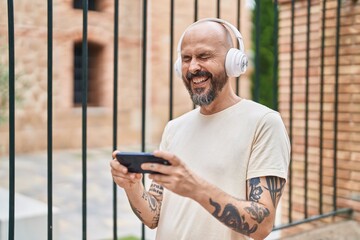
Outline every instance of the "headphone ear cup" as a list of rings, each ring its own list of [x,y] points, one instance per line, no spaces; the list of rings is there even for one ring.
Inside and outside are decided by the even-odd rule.
[[[226,72],[228,77],[238,77],[246,71],[248,63],[247,56],[240,50],[235,48],[231,48],[228,52],[226,56],[225,65]]]
[[[180,78],[181,78],[182,74],[181,67],[181,59],[182,58],[178,57],[174,65],[175,72],[177,77]]]

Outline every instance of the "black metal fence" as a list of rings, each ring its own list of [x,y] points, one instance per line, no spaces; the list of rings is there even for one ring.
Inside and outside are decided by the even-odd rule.
[[[294,221],[292,215],[293,211],[292,200],[292,180],[293,182],[292,173],[292,161],[290,164],[289,181],[288,218],[288,223],[281,226],[276,226],[273,230],[278,230],[320,219],[343,214],[350,216],[352,212],[352,208],[346,208],[338,209],[337,204],[337,155],[338,149],[337,145],[338,139],[338,119],[339,75],[339,60],[340,38],[340,23],[342,0],[337,0],[336,23],[335,65],[334,103],[333,150],[333,174],[332,179],[333,185],[332,200],[332,211],[324,213],[323,208],[323,172],[323,137],[324,129],[323,125],[324,119],[323,115],[324,111],[324,71],[325,65],[324,63],[326,14],[327,0],[322,0],[321,51],[320,67],[321,71],[320,76],[320,111],[319,146],[320,152],[319,161],[319,204],[318,215],[309,216],[308,203],[308,188],[309,180],[308,176],[309,168],[309,160],[308,156],[309,142],[309,97],[310,79],[309,75],[310,49],[310,31],[311,1],[307,0],[306,41],[306,64],[305,87],[305,111],[304,162],[304,217],[302,220]],[[295,2],[297,1],[291,0],[291,38],[290,61],[290,101],[289,110],[290,114],[289,119],[289,135],[291,141],[293,136],[293,119],[294,73],[294,66],[295,62],[294,55],[294,32]]]
[[[309,86],[309,71],[306,72],[306,116],[305,135],[304,206],[304,218],[299,221],[293,221],[292,212],[292,167],[290,166],[289,182],[288,213],[288,223],[280,226],[275,226],[274,230],[278,230],[315,220],[344,213],[349,215],[352,209],[338,209],[336,200],[337,192],[337,141],[338,91],[339,41],[341,1],[338,0],[336,30],[336,64],[335,91],[334,132],[333,185],[333,211],[324,213],[322,207],[322,180],[323,170],[320,166],[319,177],[320,181],[319,204],[319,215],[309,216],[307,208],[308,204],[307,187],[308,181],[307,174],[309,166],[307,156],[308,140]],[[9,72],[9,214],[8,240],[14,239],[15,229],[15,182],[16,178],[15,165],[16,160],[15,147],[15,68],[14,5],[12,0],[7,0],[8,20]],[[47,82],[48,86],[47,97],[48,101],[47,112],[47,140],[48,144],[47,155],[47,197],[48,211],[47,225],[48,239],[53,239],[53,166],[53,100],[52,96],[53,88],[53,0],[47,0],[47,30],[48,36],[47,55]],[[88,43],[87,39],[88,13],[88,0],[82,0],[83,13],[82,60],[83,64],[82,74],[83,78],[82,85],[82,214],[82,238],[87,240],[87,87],[87,80],[88,76],[87,67],[87,56]],[[147,35],[147,22],[148,0],[142,0],[142,8],[142,70],[142,116],[141,121],[142,131],[141,150],[145,152],[146,114],[147,107],[146,103]],[[118,43],[119,34],[118,30],[119,18],[119,0],[114,0],[114,38],[113,109],[113,149],[117,149],[117,143],[118,75],[118,54],[119,50]],[[170,0],[170,49],[169,78],[170,84],[169,93],[169,119],[173,119],[173,80],[174,18],[174,0]],[[293,95],[294,43],[294,10],[295,0],[292,1],[290,80],[290,103],[289,130],[290,140],[293,136]],[[117,239],[117,190],[114,183],[113,188],[113,239]],[[278,9],[278,2],[274,0],[275,19],[274,42],[275,62],[274,69],[278,68],[277,64]],[[307,28],[306,51],[306,64],[308,70],[309,58],[309,45],[310,13],[311,7],[310,0],[307,0]],[[321,71],[321,87],[324,81],[324,28],[325,14],[323,16],[322,22]],[[259,41],[256,40],[255,51],[257,55],[255,64],[255,88],[259,91],[258,69],[260,69],[259,54]],[[259,11],[261,4],[260,0],[256,0],[257,13],[255,26],[258,31],[261,27],[259,19],[261,18]],[[322,86],[320,99],[320,123],[323,119],[323,98],[324,90]],[[237,15],[237,28],[240,24],[240,12],[241,1],[238,0],[236,9]],[[198,1],[194,0],[194,21],[198,20]],[[220,17],[221,0],[216,0],[216,17]],[[274,71],[273,80],[276,87],[277,81],[277,71]],[[145,239],[145,229],[143,224],[142,229],[142,239]],[[324,13],[326,8],[326,0],[322,1]],[[236,82],[237,94],[239,90],[239,78]],[[320,126],[320,139],[322,139],[323,127]],[[274,102],[274,108],[277,108],[277,97]],[[272,90],[277,95],[277,87]],[[257,100],[257,91],[253,99]],[[322,149],[322,141],[320,141],[320,149]],[[322,154],[319,159],[322,160]]]

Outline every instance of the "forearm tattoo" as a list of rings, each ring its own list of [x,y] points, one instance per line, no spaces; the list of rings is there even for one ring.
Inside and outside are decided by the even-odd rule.
[[[151,227],[156,227],[158,223],[160,215],[161,203],[159,199],[162,196],[164,188],[160,185],[153,183],[152,183],[149,190],[149,193],[146,194],[149,196],[149,200],[148,200],[151,211],[155,212],[155,214],[152,220]]]
[[[270,212],[267,208],[264,207],[260,204],[252,202],[251,205],[251,207],[245,207],[245,210],[248,212],[252,219],[254,219],[256,222],[261,223],[265,218],[265,217],[269,216]]]
[[[151,193],[155,196],[159,196],[163,194],[163,190],[164,190],[163,186],[156,184],[152,183],[150,187],[149,192]]]
[[[267,178],[266,176],[267,187],[264,188],[269,191],[273,204],[273,206],[276,207],[280,198],[281,198],[282,194],[285,184],[285,179],[277,177],[272,176],[268,176]]]
[[[145,191],[144,191],[142,195],[142,198],[146,201],[148,202],[149,207],[151,211],[152,212],[156,212],[157,208],[157,201],[155,197],[149,194]]]
[[[146,201],[147,201],[151,212],[153,212],[155,214],[152,219],[150,225],[151,228],[156,227],[159,219],[159,211],[157,211],[157,201],[154,196],[151,195],[144,191],[142,198]]]
[[[155,213],[155,215],[154,215],[151,223],[151,227],[156,227],[158,223],[160,214],[160,209],[161,205],[156,197],[160,197],[161,196],[163,192],[163,188],[161,185],[153,184],[152,184],[149,190],[149,192],[143,191],[141,198],[148,202],[148,205],[151,212]],[[135,208],[130,202],[130,205],[133,211],[138,218],[143,222],[144,222],[144,220],[142,216],[142,212],[139,209]]]
[[[141,215],[141,211],[140,211],[136,208],[130,203],[131,208],[136,216],[140,219],[140,221],[144,222],[143,221],[143,219]]]
[[[227,226],[240,233],[248,236],[253,233],[258,229],[258,224],[262,223],[264,219],[270,215],[270,210],[260,203],[259,202],[264,192],[263,188],[261,184],[260,177],[249,179],[249,193],[248,200],[251,201],[251,205],[244,208],[244,209],[249,215],[256,222],[251,228],[248,222],[246,222],[245,215],[241,215],[236,206],[235,206],[230,203],[226,204],[222,211],[221,205],[210,198],[210,204],[215,207],[215,211],[211,214]],[[271,176],[266,176],[266,182],[267,186],[264,189],[268,190],[275,208],[282,194],[285,184],[286,180],[279,177]]]
[[[210,198],[210,204],[215,207],[215,211],[211,214],[215,217],[221,222],[232,229],[240,233],[248,236],[252,233],[254,233],[257,229],[257,224],[255,224],[250,228],[249,224],[245,221],[245,215],[241,216],[239,212],[235,206],[231,204],[230,203],[225,206],[221,214],[220,215],[221,208],[220,204],[214,201]]]

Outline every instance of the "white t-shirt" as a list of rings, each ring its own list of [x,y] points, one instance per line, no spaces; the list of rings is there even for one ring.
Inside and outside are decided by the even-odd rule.
[[[238,103],[220,112],[210,115],[202,115],[199,108],[195,109],[168,123],[164,131],[160,149],[175,154],[191,169],[198,175],[234,197],[246,200],[246,180],[256,177],[267,176],[276,176],[286,179],[290,155],[290,145],[286,130],[279,113],[252,101],[243,99]],[[232,230],[214,217],[199,204],[191,199],[180,196],[164,188],[162,204],[156,239],[161,240],[207,240],[248,239],[247,237]]]

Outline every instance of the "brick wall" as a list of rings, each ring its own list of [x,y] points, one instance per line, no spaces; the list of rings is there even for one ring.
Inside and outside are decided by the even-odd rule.
[[[14,1],[15,19],[15,44],[16,72],[19,78],[16,84],[20,85],[19,92],[23,100],[16,108],[16,153],[46,150],[47,144],[47,117],[46,113],[47,101],[47,3],[40,0],[33,1]],[[54,149],[77,148],[81,147],[81,107],[73,105],[73,81],[74,63],[73,44],[82,39],[82,10],[74,9],[71,0],[55,0],[54,4],[53,45],[53,99],[54,121],[53,125]],[[119,20],[118,107],[118,146],[138,149],[141,142],[141,108],[142,70],[141,65],[142,43],[142,1],[119,1]],[[170,1],[148,1],[147,78],[147,100],[146,145],[150,148],[157,147],[164,127],[169,118],[169,66]],[[88,107],[88,147],[112,147],[113,56],[114,1],[102,0],[99,12],[89,11],[88,20],[88,41],[101,46],[97,70],[98,74],[97,95],[100,107]],[[194,2],[190,1],[176,1],[175,11],[174,62],[176,57],[176,44],[185,27],[194,20]],[[181,80],[174,77],[174,117],[192,109],[192,104]],[[7,1],[0,1],[0,47],[7,46]],[[222,0],[221,5],[221,17],[235,24],[237,0]],[[243,0],[241,10],[241,31],[245,39],[245,48],[250,49],[249,29],[251,25],[246,23],[249,15]],[[199,1],[199,18],[216,16],[216,2]],[[8,124],[0,124],[0,154],[6,154],[8,147]],[[249,98],[249,83],[247,75],[241,77],[241,96]],[[1,63],[7,63],[7,50],[0,57]],[[21,87],[22,80],[27,83],[26,87]]]
[[[322,11],[323,1],[317,0],[311,0],[309,60],[308,77],[309,83],[308,114],[308,140],[307,156],[309,164],[308,173],[308,216],[319,215],[319,189],[320,151],[323,155],[323,213],[332,211],[333,193],[333,180],[334,138],[335,83],[336,21],[337,1],[333,0],[326,1],[326,11],[324,59],[323,136],[320,140],[320,115],[321,103],[320,99],[321,83],[321,45]],[[337,178],[337,208],[352,208],[356,211],[352,217],[360,222],[360,77],[360,2],[347,0],[342,2],[340,23],[341,27],[340,33],[338,103]],[[292,165],[293,171],[292,180],[292,216],[294,221],[304,218],[304,184],[305,153],[306,76],[307,1],[295,1],[294,39],[293,92]],[[279,88],[280,110],[290,133],[290,91],[291,11],[291,1],[284,0],[279,2],[280,6],[279,23]],[[283,206],[284,221],[287,221],[288,207],[288,191],[284,196]]]
[[[47,118],[46,112],[47,104],[47,6],[45,1],[35,0],[30,2],[24,1],[14,1],[15,29],[15,70],[18,77],[16,85],[26,82],[26,87],[19,86],[18,92],[22,99],[16,106],[16,152],[29,152],[45,150],[47,146],[46,130]],[[82,10],[72,8],[73,1],[67,0],[65,1],[54,1],[53,21],[53,109],[54,113],[53,126],[54,149],[77,148],[81,145],[81,107],[73,105],[74,57],[74,43],[82,40]],[[99,45],[102,49],[96,71],[100,75],[97,89],[100,107],[88,107],[88,147],[112,146],[112,129],[113,55],[113,1],[106,1],[101,4],[101,11],[89,11],[88,20],[88,40]],[[119,110],[119,123],[129,127],[121,129],[122,133],[127,135],[127,144],[138,141],[139,127],[131,123],[138,119],[140,112],[139,108],[140,82],[140,72],[138,68],[140,64],[141,48],[140,29],[141,31],[140,4],[136,1],[124,1],[119,9],[124,21],[119,26],[119,48],[127,51],[119,51],[119,94],[119,103],[121,103]],[[2,1],[0,11],[1,18],[0,27],[0,46],[7,46],[7,22],[6,1]],[[2,124],[0,128],[0,153],[8,150],[8,135],[7,124]],[[131,97],[132,101],[128,101]]]

